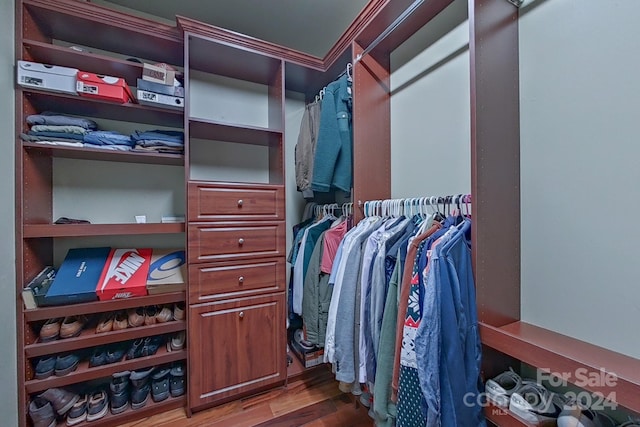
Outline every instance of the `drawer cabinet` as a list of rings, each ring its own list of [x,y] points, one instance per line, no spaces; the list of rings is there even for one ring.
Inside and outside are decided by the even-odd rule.
[[[231,262],[208,264],[199,264],[191,265],[189,269],[190,297],[191,303],[203,302],[218,299],[254,294],[284,291],[285,281],[285,258],[276,258],[260,260],[251,260],[251,262]]]
[[[284,187],[273,185],[255,185],[247,186],[239,184],[223,184],[219,185],[200,182],[190,182],[188,188],[190,209],[189,210],[189,222],[232,220],[284,220]]]
[[[285,222],[265,223],[252,223],[246,222],[235,224],[222,224],[218,223],[204,224],[192,224],[188,225],[189,255],[189,263],[194,263],[221,260],[252,258],[257,258],[285,256]]]
[[[241,393],[284,382],[286,375],[286,361],[285,354],[286,338],[283,326],[285,322],[284,313],[285,298],[284,292],[260,297],[253,297],[233,300],[226,302],[213,303],[191,306],[189,310],[189,332],[191,371],[199,373],[191,378],[189,396],[193,407],[212,404]]]

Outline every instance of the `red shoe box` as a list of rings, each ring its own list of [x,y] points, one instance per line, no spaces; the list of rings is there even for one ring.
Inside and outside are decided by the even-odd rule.
[[[110,253],[99,280],[96,289],[96,294],[100,300],[106,300],[121,299],[147,295],[147,290],[146,286],[152,254],[152,249],[112,249]]]
[[[82,71],[78,71],[77,78],[77,92],[82,96],[90,98],[112,101],[121,103],[134,102],[136,101],[129,87],[123,78],[109,76],[99,75],[93,73]]]

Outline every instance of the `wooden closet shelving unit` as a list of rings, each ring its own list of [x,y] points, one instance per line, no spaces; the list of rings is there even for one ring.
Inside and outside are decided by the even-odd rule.
[[[187,360],[187,350],[168,352],[162,345],[154,355],[89,368],[87,359],[82,359],[77,369],[66,375],[34,379],[35,363],[40,357],[70,352],[89,352],[95,347],[157,335],[170,334],[186,330],[186,321],[176,321],[98,334],[89,326],[77,337],[44,343],[38,341],[38,330],[45,320],[75,315],[97,316],[101,313],[159,304],[185,303],[185,291],[111,301],[97,301],[83,304],[25,309],[21,297],[21,288],[47,265],[54,265],[55,245],[65,239],[96,239],[113,236],[128,236],[133,246],[139,236],[185,235],[185,224],[140,223],[54,225],[54,178],[57,158],[127,164],[133,169],[138,164],[184,167],[184,155],[118,152],[78,147],[49,146],[35,143],[23,143],[16,134],[16,234],[18,377],[19,425],[31,425],[26,411],[30,397],[52,387],[78,386],[88,381],[108,382],[113,373]],[[100,74],[122,76],[132,86],[142,74],[142,64],[124,60],[131,57],[167,63],[181,69],[183,64],[182,36],[177,28],[134,17],[126,16],[108,9],[83,2],[67,0],[55,1],[25,0],[16,2],[16,59],[75,68]],[[27,115],[50,111],[90,118],[115,120],[144,125],[148,128],[156,126],[183,127],[184,115],[181,111],[150,107],[137,104],[119,104],[76,96],[16,86],[16,132],[25,132],[29,129],[26,120]],[[149,403],[138,411],[129,410],[117,415],[110,414],[90,425],[115,425],[135,417],[143,417],[185,405],[186,395],[156,403]],[[68,49],[69,45],[84,46],[84,51]]]
[[[187,330],[189,350],[126,361],[127,370],[186,358],[189,390],[188,395],[96,421],[90,425],[112,425],[182,406],[190,412],[285,383],[284,208],[284,118],[285,90],[303,93],[309,102],[414,2],[410,0],[371,0],[323,59],[180,16],[176,28],[86,3],[70,0],[16,0],[17,58],[122,76],[132,86],[141,73],[141,65],[124,60],[130,56],[171,64],[184,70],[187,105],[184,112],[131,104],[123,105],[30,89],[16,90],[16,130],[26,131],[25,116],[50,109],[75,115],[185,128],[185,155],[101,152],[97,150],[22,144],[16,152],[16,199],[19,425],[28,425],[26,410],[30,393],[48,388],[108,376],[124,367],[81,368],[69,376],[36,381],[32,378],[31,358],[159,333]],[[559,373],[585,367],[589,372],[615,372],[619,379],[617,403],[640,413],[640,381],[635,360],[520,321],[520,207],[518,9],[506,0],[468,0],[470,32],[471,132],[473,215],[473,260],[482,340],[485,347],[483,375],[489,378],[520,362]],[[53,261],[53,241],[58,238],[121,235],[158,235],[184,233],[189,259],[189,291],[127,300],[25,310],[19,296],[22,285]],[[184,166],[187,224],[122,224],[52,225],[52,164],[55,157],[113,162]],[[354,63],[353,127],[354,131],[354,186],[351,199],[357,207],[362,201],[391,198],[390,131],[390,56],[393,51],[454,1],[435,0],[424,3],[370,52]],[[35,323],[69,314],[85,314],[185,301],[189,316],[182,322],[96,336],[84,334],[74,339],[47,344],[36,343]],[[242,123],[195,115],[188,102],[190,81],[197,72],[266,86],[267,124]],[[195,153],[190,140],[203,141],[212,148],[221,142],[268,148],[268,179],[261,183],[192,178]],[[261,249],[256,252],[238,250],[234,242],[246,237],[237,234],[220,247],[211,236],[245,227],[271,230],[261,238]],[[526,426],[510,413],[489,407],[487,419],[500,426]],[[230,346],[220,360],[239,360],[248,375],[214,361],[220,347],[208,341]],[[240,289],[255,267],[268,272],[269,280]],[[100,53],[72,51],[52,40],[98,48]],[[216,273],[243,271],[217,286]],[[247,200],[257,201],[258,211],[241,210]],[[268,350],[259,351],[249,343],[257,336]],[[214,204],[221,192],[231,195],[222,206]],[[362,210],[355,208],[356,221],[362,217]],[[245,319],[253,329],[251,334],[243,324]],[[277,325],[264,333],[264,325]]]

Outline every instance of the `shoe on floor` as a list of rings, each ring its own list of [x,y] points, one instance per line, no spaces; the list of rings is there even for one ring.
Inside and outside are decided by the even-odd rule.
[[[485,390],[488,400],[494,404],[502,408],[508,408],[511,396],[522,384],[522,379],[512,368],[487,381],[485,385]]]
[[[108,396],[105,390],[100,390],[93,393],[90,397],[88,403],[87,410],[87,414],[86,421],[92,421],[97,420],[105,416],[108,410]]]
[[[85,394],[79,397],[79,399],[72,407],[69,412],[67,416],[66,423],[67,426],[72,426],[80,423],[86,420],[87,416],[88,396]]]
[[[47,400],[40,397],[35,397],[29,404],[29,415],[33,423],[33,427],[56,427],[56,416],[52,404]]]
[[[61,416],[71,409],[74,404],[79,400],[80,396],[60,388],[50,388],[45,391],[38,396],[50,402],[57,413]]]

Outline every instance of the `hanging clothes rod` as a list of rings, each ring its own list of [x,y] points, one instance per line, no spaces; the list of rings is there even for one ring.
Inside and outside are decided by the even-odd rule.
[[[369,53],[392,32],[424,2],[424,0],[416,0],[397,18],[375,39],[364,49],[362,53],[358,54],[354,61],[354,64],[361,60],[363,57]]]

